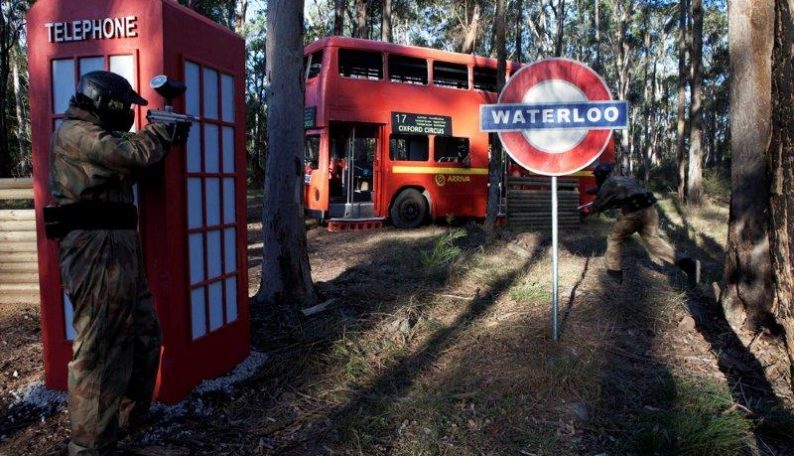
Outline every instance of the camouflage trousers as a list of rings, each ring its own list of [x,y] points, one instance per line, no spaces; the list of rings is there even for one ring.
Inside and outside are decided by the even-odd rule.
[[[671,264],[675,263],[677,256],[674,248],[659,235],[658,228],[659,220],[656,208],[652,206],[645,209],[626,214],[621,213],[616,222],[608,238],[605,259],[607,270],[622,271],[622,243],[635,233],[639,233],[649,254]]]
[[[73,359],[69,364],[68,387],[72,437],[68,448],[71,456],[102,455],[111,453],[115,447],[120,426],[145,416],[148,412],[159,362],[161,339],[160,326],[154,311],[152,297],[146,281],[138,235],[134,230],[71,231],[62,241],[60,247],[60,268],[64,286],[74,306],[74,325],[77,335],[73,345]]]

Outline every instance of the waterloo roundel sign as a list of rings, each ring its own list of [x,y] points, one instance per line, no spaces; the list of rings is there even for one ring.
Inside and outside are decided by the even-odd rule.
[[[507,82],[498,99],[498,104],[481,106],[481,130],[497,132],[508,154],[520,165],[537,174],[552,176],[567,175],[583,169],[591,163],[604,151],[612,137],[612,129],[627,128],[628,106],[626,102],[612,100],[611,94],[604,80],[588,66],[572,60],[556,58],[540,61],[522,68]]]

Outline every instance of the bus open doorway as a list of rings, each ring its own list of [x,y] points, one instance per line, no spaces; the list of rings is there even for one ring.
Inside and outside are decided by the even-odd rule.
[[[377,167],[380,150],[381,125],[365,124],[332,123],[327,131],[326,147],[320,142],[318,162],[328,162],[327,185],[313,189],[327,195],[320,195],[320,200],[328,200],[323,212],[322,218],[330,221],[337,220],[358,220],[375,219],[375,196],[379,184]]]

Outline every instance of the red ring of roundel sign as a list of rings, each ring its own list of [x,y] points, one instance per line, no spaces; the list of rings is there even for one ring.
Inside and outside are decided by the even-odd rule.
[[[557,154],[545,152],[534,147],[520,131],[507,131],[498,133],[508,153],[518,164],[535,173],[543,175],[556,176],[571,174],[584,168],[594,161],[605,149],[612,136],[612,130],[590,130],[581,142],[569,151]],[[608,101],[612,99],[609,89],[601,77],[590,68],[573,60],[556,58],[544,60],[528,65],[517,72],[507,83],[499,97],[498,103],[521,103],[524,95],[535,85],[544,81],[556,79],[570,82],[581,90],[589,101]]]

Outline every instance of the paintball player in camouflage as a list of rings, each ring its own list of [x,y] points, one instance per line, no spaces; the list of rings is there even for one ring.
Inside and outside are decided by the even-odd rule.
[[[598,195],[592,204],[592,212],[597,213],[614,208],[620,208],[620,214],[608,238],[605,259],[607,275],[620,284],[623,279],[622,256],[621,244],[635,233],[639,233],[644,242],[646,248],[650,254],[668,263],[676,265],[687,274],[689,288],[697,285],[699,264],[691,258],[679,256],[673,247],[660,236],[658,231],[659,217],[655,207],[656,199],[653,194],[645,189],[633,178],[622,176],[612,176],[612,164],[600,164],[595,168],[594,173],[598,187],[587,192]]]
[[[53,134],[50,146],[49,190],[57,206],[45,208],[45,224],[48,236],[60,240],[60,270],[64,287],[74,307],[73,324],[77,334],[73,346],[73,358],[69,365],[68,388],[72,436],[69,446],[69,455],[105,455],[114,451],[120,426],[145,417],[148,412],[159,362],[161,339],[160,327],[147,283],[137,229],[137,211],[134,205],[133,188],[137,174],[145,168],[163,160],[171,146],[186,141],[190,124],[149,124],[136,133],[128,133],[134,121],[133,104],[146,105],[147,101],[138,95],[124,77],[108,72],[89,72],[81,78],[62,123]]]

